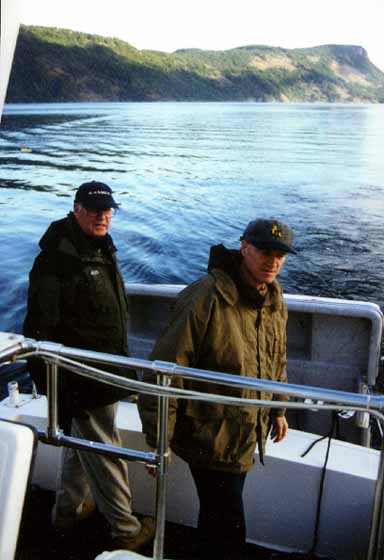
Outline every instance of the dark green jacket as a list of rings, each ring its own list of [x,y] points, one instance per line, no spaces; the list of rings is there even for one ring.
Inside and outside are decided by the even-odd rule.
[[[40,241],[41,252],[35,260],[29,279],[28,307],[24,325],[24,334],[29,337],[41,340],[47,340],[81,348],[123,355],[128,355],[127,338],[128,309],[123,280],[116,261],[115,254],[116,250],[109,234],[99,240],[91,238],[83,233],[72,212],[66,218],[52,223]],[[66,371],[59,376],[66,395],[61,391],[61,405],[66,407],[68,413],[76,414],[79,407],[95,407],[114,402],[126,394],[119,389],[105,386]],[[45,391],[45,370],[41,361],[32,360],[30,364],[31,374],[40,390]]]
[[[281,287],[276,281],[269,285],[265,297],[243,285],[241,279],[228,272],[228,267],[221,268],[219,258],[216,266],[211,268],[209,274],[189,286],[180,294],[171,320],[152,351],[151,359],[175,362],[179,365],[223,372],[269,380],[286,382],[286,332],[287,310],[283,300]],[[170,403],[169,432],[171,446],[177,454],[192,465],[232,472],[248,471],[252,467],[255,448],[257,443],[262,461],[267,434],[270,428],[271,414],[284,415],[284,409],[257,408],[243,405],[237,407],[192,400],[172,399]],[[272,394],[185,380],[174,378],[173,385],[204,392],[223,393],[236,397],[269,399],[274,398]],[[141,397],[139,407],[144,431],[149,445],[156,446],[156,403],[152,397]],[[240,256],[238,252],[229,252],[222,246],[223,260],[233,259],[232,270],[240,270]]]

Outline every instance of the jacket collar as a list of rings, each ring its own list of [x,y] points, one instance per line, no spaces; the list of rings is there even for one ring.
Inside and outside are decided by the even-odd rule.
[[[229,305],[234,306],[239,300],[241,296],[238,287],[232,278],[224,271],[215,268],[210,271],[210,275],[215,279],[215,287],[223,298]],[[267,284],[267,291],[260,305],[250,305],[253,307],[280,307],[282,300],[282,289],[278,281],[274,280],[271,284]]]

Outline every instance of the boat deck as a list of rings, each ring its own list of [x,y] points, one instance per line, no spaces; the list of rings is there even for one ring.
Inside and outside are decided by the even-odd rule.
[[[102,517],[97,514],[92,518],[82,522],[77,529],[65,535],[59,533],[52,529],[50,522],[50,514],[54,498],[54,493],[33,486],[30,491],[26,502],[15,560],[76,560],[94,560],[97,555],[108,549],[108,536],[105,524]],[[168,523],[166,527],[164,556],[168,559],[177,560],[198,560],[195,550],[195,529]],[[246,560],[307,560],[317,558],[310,554],[288,554],[269,550],[253,545],[248,545],[248,556]],[[152,550],[151,546],[140,552],[151,559]]]

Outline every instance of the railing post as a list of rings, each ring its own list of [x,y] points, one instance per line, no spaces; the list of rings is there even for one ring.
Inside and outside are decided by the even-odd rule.
[[[48,412],[48,418],[47,433],[48,437],[56,438],[59,434],[58,417],[58,368],[56,364],[50,364],[46,363],[47,381],[47,390]]]
[[[166,479],[168,467],[168,421],[169,397],[160,395],[158,397],[157,426],[157,450],[159,461],[157,469],[156,502],[156,530],[154,544],[154,560],[163,560],[164,550],[164,543],[166,504]],[[159,373],[157,378],[159,385],[166,387],[170,385],[171,379],[168,375]]]
[[[380,461],[376,483],[374,500],[370,533],[368,553],[367,556],[367,560],[382,560],[384,531],[384,513],[383,509],[384,505],[383,493],[384,489],[383,481],[384,475],[384,442],[382,442],[381,447]]]
[[[375,560],[382,560],[384,552],[384,507],[383,486],[383,482],[381,485],[381,506],[379,519],[379,523],[377,531],[376,545],[375,556]]]

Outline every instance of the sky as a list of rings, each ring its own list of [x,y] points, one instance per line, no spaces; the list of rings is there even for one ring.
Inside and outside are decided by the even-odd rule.
[[[329,44],[359,45],[365,48],[371,61],[384,72],[384,42],[383,38],[384,0],[82,0],[21,0],[21,22],[28,25],[52,26],[119,38],[139,49],[150,49],[169,52],[182,48],[197,48],[215,50],[223,50],[252,44],[257,45],[279,46],[286,48],[301,48]]]

